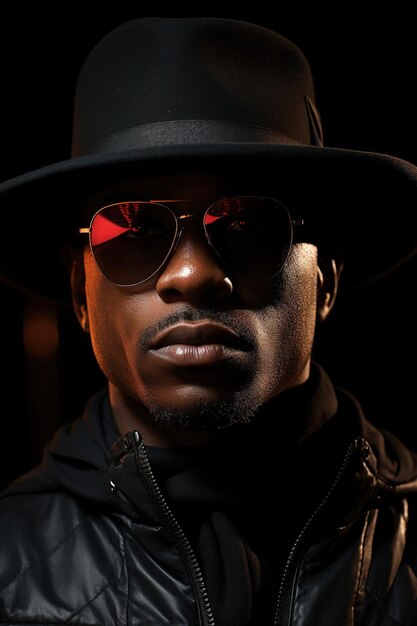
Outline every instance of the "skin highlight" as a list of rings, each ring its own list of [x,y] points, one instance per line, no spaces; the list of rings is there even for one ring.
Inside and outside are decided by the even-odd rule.
[[[88,246],[82,253],[72,253],[71,272],[74,308],[81,324],[88,317],[92,345],[98,364],[109,381],[110,402],[120,433],[138,429],[148,445],[166,446],[199,444],[211,440],[219,429],[252,419],[259,407],[273,397],[304,382],[309,376],[311,353],[317,320],[325,319],[333,304],[337,283],[337,268],[334,262],[318,264],[317,248],[311,242],[293,244],[286,266],[275,279],[252,284],[226,270],[211,249],[197,225],[190,224],[168,262],[158,275],[136,287],[124,288],[111,284],[101,273]],[[208,322],[222,326],[240,337],[246,349],[231,350],[215,367],[179,367],[160,358],[160,354],[152,349],[152,342],[159,333],[183,323],[197,326]],[[212,197],[229,193],[229,185],[217,177],[186,175],[182,177],[156,177],[149,181],[138,181],[129,193],[141,193],[141,189],[166,197]],[[125,182],[121,187],[124,193],[129,186]]]

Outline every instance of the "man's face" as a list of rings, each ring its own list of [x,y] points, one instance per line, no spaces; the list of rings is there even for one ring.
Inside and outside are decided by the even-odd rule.
[[[85,283],[85,300],[93,348],[99,365],[112,386],[132,404],[147,408],[159,422],[199,428],[214,428],[248,420],[260,405],[285,390],[301,383],[308,377],[310,357],[315,329],[318,267],[316,246],[306,243],[293,244],[286,266],[275,279],[250,281],[225,269],[205,239],[201,225],[192,219],[186,227],[172,256],[158,274],[136,287],[115,286],[102,275],[88,247],[84,251]],[[243,188],[214,176],[184,175],[143,179],[114,186],[89,203],[89,216],[106,203],[134,199],[176,199],[207,198],[207,207],[216,197],[243,192]]]

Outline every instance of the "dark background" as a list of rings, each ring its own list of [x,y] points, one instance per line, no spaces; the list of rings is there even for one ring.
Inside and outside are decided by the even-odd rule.
[[[417,164],[416,81],[417,41],[413,30],[414,20],[411,15],[391,7],[384,12],[352,6],[321,12],[313,9],[288,11],[276,6],[277,16],[271,19],[265,12],[225,13],[211,4],[209,9],[183,15],[226,17],[247,20],[275,29],[298,44],[309,59],[315,78],[317,101],[323,120],[326,145],[390,153]],[[77,74],[84,58],[94,44],[113,27],[128,19],[149,15],[180,17],[181,13],[127,11],[120,2],[118,8],[89,17],[79,8],[63,3],[53,12],[13,9],[9,19],[3,19],[0,34],[2,153],[0,180],[69,157],[73,95]],[[417,450],[416,410],[414,401],[417,339],[415,291],[417,265],[413,262],[399,273],[339,303],[322,333],[316,348],[316,358],[326,366],[336,383],[354,391],[372,421],[393,431]],[[60,334],[59,352],[48,358],[30,357],[23,345],[23,320],[35,303],[6,287],[0,287],[2,350],[0,449],[0,486],[39,461],[42,447],[59,424],[79,416],[87,397],[104,382],[95,366],[88,343],[69,311],[56,311]],[[393,212],[401,219],[401,197]],[[25,225],[16,217],[16,236]],[[41,200],[34,199],[34,210],[42,210]]]

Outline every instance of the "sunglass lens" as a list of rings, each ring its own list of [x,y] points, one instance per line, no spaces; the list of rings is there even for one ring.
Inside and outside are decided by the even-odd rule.
[[[292,242],[292,224],[290,216],[284,204],[271,198],[243,196],[223,199],[213,204],[205,214],[204,223],[207,235],[220,258],[234,271],[244,277],[251,279],[268,279],[276,275],[283,267],[287,258]]]
[[[138,202],[134,201],[110,205],[103,208],[94,216],[91,226],[91,247],[97,263],[104,275],[111,281],[119,285],[130,286],[142,282],[153,275],[161,266],[170,252],[176,235],[176,220],[174,214],[166,207],[156,203]]]

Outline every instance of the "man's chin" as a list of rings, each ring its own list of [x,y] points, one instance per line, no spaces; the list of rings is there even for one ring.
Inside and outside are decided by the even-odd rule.
[[[179,408],[162,406],[155,401],[148,401],[147,408],[157,424],[166,427],[200,430],[221,430],[235,425],[249,423],[257,412],[260,402],[247,394],[239,393],[229,400],[203,401]]]

